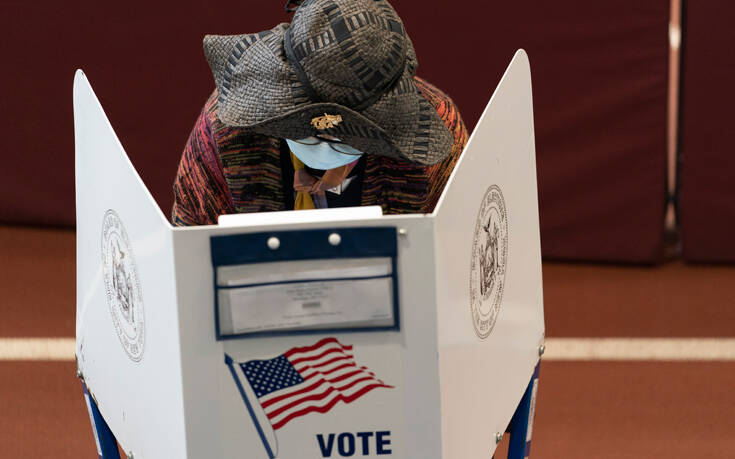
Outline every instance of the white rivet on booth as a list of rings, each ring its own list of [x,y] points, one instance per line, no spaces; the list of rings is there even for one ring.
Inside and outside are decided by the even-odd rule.
[[[341,242],[341,236],[337,233],[331,233],[328,238],[329,243],[333,246],[338,246]]]
[[[279,248],[280,246],[280,241],[277,237],[273,236],[267,240],[267,245],[271,250],[275,250]]]

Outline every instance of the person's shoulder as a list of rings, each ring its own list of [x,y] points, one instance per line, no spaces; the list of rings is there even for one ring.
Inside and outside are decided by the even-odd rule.
[[[215,136],[218,142],[223,141],[223,139],[229,139],[241,137],[251,142],[257,142],[255,139],[265,138],[272,139],[272,138],[242,127],[227,125],[220,120],[218,113],[218,90],[214,89],[205,103],[203,109],[203,113]]]
[[[224,124],[220,119],[218,115],[218,92],[215,88],[205,103],[202,112],[203,117],[206,121],[218,147],[223,148],[223,145],[231,142],[251,144],[258,144],[261,137],[266,137],[241,127],[231,126]]]
[[[438,109],[443,106],[450,107],[456,109],[456,106],[450,96],[440,89],[426,80],[418,76],[414,76],[414,80],[417,87],[425,98],[431,102],[434,107]]]
[[[443,121],[453,134],[455,138],[455,146],[460,145],[459,151],[463,147],[467,137],[466,129],[459,110],[451,97],[437,87],[422,78],[415,76],[414,78],[416,86],[424,97],[429,101]]]
[[[226,125],[218,117],[218,92],[216,88],[210,95],[203,108],[201,117],[206,121],[208,131],[220,157],[228,157],[235,163],[239,160],[250,163],[256,163],[266,161],[273,158],[280,158],[280,139],[255,132],[246,128]]]
[[[219,119],[217,115],[217,108],[218,92],[216,88],[215,88],[210,95],[206,101],[203,108],[203,112],[210,123],[219,122]]]
[[[461,115],[458,108],[450,96],[440,89],[427,81],[417,76],[414,76],[416,86],[424,97],[430,102],[441,118],[451,130],[457,124],[464,124],[461,120]]]

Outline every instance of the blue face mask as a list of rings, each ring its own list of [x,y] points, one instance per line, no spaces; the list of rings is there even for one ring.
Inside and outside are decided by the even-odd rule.
[[[350,163],[360,158],[362,152],[345,144],[339,144],[339,149],[345,152],[344,153],[334,150],[327,141],[318,141],[318,143],[310,144],[300,143],[286,138],[288,146],[295,156],[310,168],[321,170],[328,170],[340,167]],[[301,139],[306,142],[313,141],[317,142],[317,138]]]

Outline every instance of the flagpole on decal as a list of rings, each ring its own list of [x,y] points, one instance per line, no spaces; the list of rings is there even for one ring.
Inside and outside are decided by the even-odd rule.
[[[251,388],[245,388],[238,375],[234,360],[227,354],[225,354],[225,362],[228,366],[253,422],[257,432],[270,459],[275,459],[277,456],[277,443],[275,437],[275,431],[264,413],[264,420],[259,419],[255,411],[256,407],[261,408],[256,396],[251,398]],[[269,435],[272,439],[272,443],[268,440]]]

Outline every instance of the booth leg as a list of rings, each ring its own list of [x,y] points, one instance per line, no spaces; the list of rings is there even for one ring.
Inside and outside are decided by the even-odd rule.
[[[95,402],[90,395],[85,383],[82,382],[83,391],[91,422],[98,455],[100,459],[120,459],[118,447],[116,439],[113,433],[102,416]]]
[[[536,398],[538,387],[538,382],[540,365],[540,361],[536,367],[530,382],[511,420],[509,427],[510,437],[508,451],[508,459],[524,459],[528,458],[530,451],[532,427],[534,419]]]

